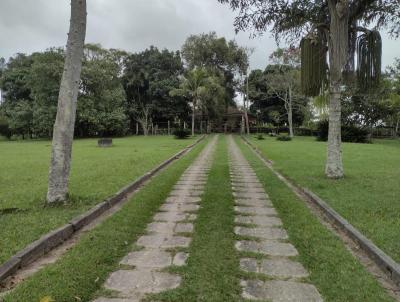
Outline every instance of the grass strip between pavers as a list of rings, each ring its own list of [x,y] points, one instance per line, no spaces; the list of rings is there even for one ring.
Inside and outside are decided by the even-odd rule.
[[[187,266],[173,270],[181,273],[183,277],[182,285],[177,289],[157,295],[154,301],[185,302],[217,302],[222,301],[231,302],[240,300],[239,267],[239,259],[234,247],[235,237],[233,232],[234,226],[234,202],[232,194],[229,173],[226,138],[222,136],[219,140],[207,183],[202,198],[201,205],[195,225],[192,242],[189,248],[189,257]]]
[[[173,186],[179,179],[183,172],[199,154],[209,140],[207,138],[186,155],[156,176],[116,213],[91,231],[84,235],[78,243],[54,264],[48,266],[23,282],[11,293],[3,298],[5,302],[40,302],[45,296],[51,301],[59,302],[90,301],[95,297],[97,291],[101,289],[109,273],[118,269],[118,261],[129,252],[139,236],[144,233],[146,226],[151,220],[154,214],[167,197]]]
[[[236,136],[236,141],[246,158],[250,163],[271,199],[274,206],[278,212],[291,241],[299,251],[299,260],[310,273],[310,280],[318,289],[326,302],[332,301],[343,302],[375,302],[394,301],[377,282],[349,252],[339,238],[334,235],[324,226],[317,219],[300,199],[264,165],[262,161],[246,146],[240,138]]]

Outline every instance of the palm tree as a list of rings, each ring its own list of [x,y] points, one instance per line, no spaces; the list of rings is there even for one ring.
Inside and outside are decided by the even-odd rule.
[[[182,79],[182,81],[179,89],[173,89],[170,93],[171,96],[182,95],[180,96],[185,96],[190,98],[192,103],[192,135],[194,135],[195,119],[196,108],[200,105],[202,98],[207,90],[207,86],[209,82],[209,75],[204,68],[195,68],[188,71],[186,75]]]

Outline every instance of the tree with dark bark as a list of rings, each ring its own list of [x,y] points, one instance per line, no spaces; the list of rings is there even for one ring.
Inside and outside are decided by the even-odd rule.
[[[86,31],[86,21],[87,17],[86,0],[71,0],[71,11],[70,26],[66,48],[64,68],[60,86],[56,119],[54,126],[53,135],[51,159],[49,175],[47,198],[47,203],[64,202],[67,200],[68,188],[68,182],[70,173],[72,149],[76,111],[80,77],[82,65],[83,54]]]
[[[380,64],[380,37],[376,30],[386,27],[391,35],[396,36],[400,35],[400,7],[397,1],[389,0],[316,0],[312,1],[296,0],[219,0],[219,2],[229,4],[233,10],[240,11],[234,22],[237,31],[252,28],[257,32],[263,32],[269,28],[278,40],[283,38],[287,41],[292,42],[303,36],[302,46],[310,51],[307,57],[312,59],[305,62],[308,72],[302,73],[315,78],[306,78],[307,84],[315,88],[308,91],[313,95],[318,94],[324,82],[327,65],[320,58],[326,58],[326,53],[329,53],[329,133],[327,159],[325,173],[330,178],[342,178],[344,173],[341,150],[341,91],[346,82],[346,75],[353,75],[355,67],[354,61],[356,49],[358,52],[358,79],[365,83],[375,83],[379,82]],[[366,29],[373,26],[373,30]],[[362,32],[360,38],[358,32]]]

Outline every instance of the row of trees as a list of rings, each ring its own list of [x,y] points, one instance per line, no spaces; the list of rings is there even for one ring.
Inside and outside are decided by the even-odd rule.
[[[238,74],[242,74],[247,70],[248,60],[245,50],[232,41],[217,37],[215,33],[189,36],[182,48],[182,52],[157,49],[153,46],[141,52],[132,54],[116,49],[105,49],[98,45],[89,44],[84,46],[82,68],[79,85],[75,131],[75,135],[80,137],[124,135],[128,133],[136,133],[136,123],[140,124],[144,134],[148,133],[152,123],[166,123],[170,121],[183,125],[183,121],[192,121],[192,131],[194,131],[194,119],[196,115],[208,120],[220,120],[226,107],[234,104],[235,89],[239,85]],[[57,103],[65,56],[64,49],[53,48],[43,52],[30,54],[17,54],[6,62],[3,58],[0,63],[0,86],[5,99],[0,106],[0,131],[8,136],[14,135],[36,137],[51,137],[57,110]]]
[[[319,121],[329,120],[328,109],[329,102],[327,90],[316,98],[306,97],[301,88],[300,48],[290,47],[285,49],[279,49],[270,55],[270,59],[273,64],[268,65],[265,70],[252,70],[249,77],[249,97],[251,104],[250,111],[259,117],[259,121],[272,127],[280,127],[287,126],[290,136],[293,136],[293,126],[302,126],[311,130],[317,130]],[[341,125],[351,126],[364,129],[372,135],[376,127],[382,126],[392,129],[392,135],[396,136],[399,130],[400,116],[400,62],[398,58],[392,66],[387,68],[386,72],[382,74],[382,78],[379,84],[373,89],[364,92],[356,85],[348,85],[341,98],[342,108]]]

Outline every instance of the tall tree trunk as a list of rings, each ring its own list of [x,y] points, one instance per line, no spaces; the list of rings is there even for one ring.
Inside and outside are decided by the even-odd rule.
[[[52,150],[48,184],[47,201],[49,203],[62,201],[66,201],[68,190],[68,183],[70,171],[71,158],[75,119],[76,115],[76,107],[82,62],[84,43],[86,31],[86,19],[87,15],[86,8],[86,0],[71,0],[71,13],[70,26],[66,49],[64,69],[61,82],[58,100],[58,106],[56,120],[54,125],[53,134]]]
[[[195,128],[195,109],[196,101],[193,102],[192,118],[192,136],[194,136],[195,132],[194,134]]]
[[[288,117],[289,131],[289,135],[292,139],[294,137],[293,126],[293,119],[292,102],[292,92],[291,87],[289,87],[288,92]]]
[[[245,107],[245,115],[246,129],[247,135],[250,135],[249,121],[248,114],[248,103],[249,97],[248,99],[249,88],[248,75],[246,78],[246,95],[244,107]]]
[[[140,122],[143,129],[143,132],[144,136],[148,136],[148,131],[149,133],[148,129],[149,129],[147,117],[146,119],[141,122]]]
[[[328,0],[331,21],[330,28],[330,36],[328,40],[330,69],[330,84],[329,91],[330,95],[329,106],[329,130],[328,135],[327,160],[325,170],[327,177],[332,178],[341,178],[344,174],[341,149],[341,98],[342,72],[346,63],[348,52],[348,26],[349,12],[347,0],[342,0],[337,2],[334,0]]]

